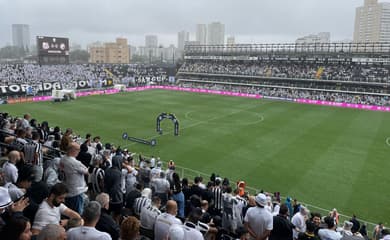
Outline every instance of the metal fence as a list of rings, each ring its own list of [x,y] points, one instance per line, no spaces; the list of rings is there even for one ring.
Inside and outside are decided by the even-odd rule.
[[[182,178],[188,178],[190,182],[192,180],[197,176],[201,176],[204,179],[208,179],[212,175],[207,173],[206,173],[192,169],[181,166],[175,165],[175,170],[181,177]],[[307,207],[308,207],[311,212],[317,212],[321,214],[323,216],[327,216],[330,212],[333,209],[327,209],[304,202],[300,201],[300,203]],[[361,224],[366,224],[367,228],[368,236],[372,236],[373,229],[374,229],[377,223],[373,223],[362,219],[358,219]],[[246,186],[246,191],[250,193],[251,195],[255,195],[261,191],[261,189],[256,187]],[[339,211],[339,224],[341,227],[343,223],[345,220],[349,220],[353,217],[340,213]],[[286,198],[285,196],[281,196],[281,200],[285,200]],[[228,177],[229,179],[229,176],[225,176]]]

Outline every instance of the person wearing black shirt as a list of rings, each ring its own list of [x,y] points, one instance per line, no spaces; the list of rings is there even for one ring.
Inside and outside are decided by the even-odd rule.
[[[279,213],[278,215],[273,217],[273,228],[270,234],[269,239],[270,240],[289,240],[293,239],[293,230],[294,226],[290,221],[288,217],[289,215],[289,211],[287,205],[283,204],[280,207]]]

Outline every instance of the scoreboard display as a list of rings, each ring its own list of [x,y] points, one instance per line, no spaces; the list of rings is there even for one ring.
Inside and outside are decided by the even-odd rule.
[[[37,44],[39,64],[69,64],[69,38],[57,37],[41,36],[37,36]]]
[[[69,39],[67,38],[53,37],[42,36],[38,36],[37,39],[37,43],[39,54],[52,55],[69,55]]]

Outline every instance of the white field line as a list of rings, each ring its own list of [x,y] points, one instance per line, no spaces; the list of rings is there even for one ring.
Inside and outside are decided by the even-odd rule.
[[[265,104],[261,105],[256,104],[256,105],[246,108],[235,111],[227,114],[221,115],[205,120],[201,121],[197,120],[198,122],[195,123],[179,129],[179,131],[183,129],[187,129],[190,128],[206,123],[219,119],[222,119],[228,116],[236,114],[259,106],[265,106],[263,105]],[[172,134],[172,133],[167,131],[162,134],[155,135],[148,138],[148,139],[152,139],[160,137],[168,134]],[[133,145],[138,144],[134,142],[126,145],[123,147],[121,148],[127,148]],[[264,118],[265,117],[261,116],[262,117],[260,122],[264,120]],[[188,111],[185,115],[185,116],[188,115],[189,112]],[[180,137],[180,134],[179,135]]]

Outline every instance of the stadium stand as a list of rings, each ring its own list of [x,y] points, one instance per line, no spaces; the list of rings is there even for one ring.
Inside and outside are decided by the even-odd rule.
[[[390,67],[388,45],[383,46],[379,44],[374,46],[349,44],[340,45],[334,44],[324,44],[317,46],[272,45],[240,45],[227,47],[217,46],[187,46],[185,61],[178,72],[177,76],[180,86],[254,93],[269,97],[292,99],[303,98],[307,99],[384,106],[389,106],[389,73]]]
[[[252,239],[269,236],[273,240],[285,235],[289,240],[293,234],[299,239],[309,236],[321,236],[330,232],[339,239],[368,239],[367,226],[364,221],[338,213],[336,209],[330,211],[299,202],[276,191],[249,188],[242,179],[230,179],[217,173],[207,174],[175,165],[173,161],[166,161],[116,148],[109,144],[101,144],[104,140],[100,136],[80,138],[70,128],[62,132],[60,126],[50,127],[48,122],[39,123],[28,114],[18,118],[1,112],[0,119],[0,147],[1,151],[0,192],[0,235],[20,237],[31,225],[37,238],[43,240],[52,224],[59,226],[58,233],[65,228],[72,237],[84,234],[105,239],[133,239],[139,236],[143,239]],[[316,48],[295,46],[293,52],[290,45],[245,46],[226,48],[222,46],[200,47],[187,47],[185,62],[178,71],[177,77],[181,86],[260,94],[264,96],[291,99],[299,98],[389,106],[389,60],[381,54],[386,50],[381,46],[366,45],[372,52],[360,52],[361,45],[345,45],[349,52],[343,50],[345,46],[332,45]],[[69,65],[41,66],[29,65],[0,65],[0,81],[2,85],[22,84],[33,85],[56,81],[64,85],[77,81],[96,82],[114,80],[129,86],[143,86],[153,84],[171,84],[169,70],[154,66],[118,65]],[[371,226],[375,240],[386,236],[383,224]],[[298,48],[306,53],[305,57],[295,55]],[[292,221],[301,233],[293,232]],[[61,214],[71,218],[66,220]]]

